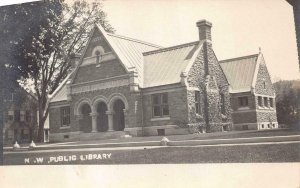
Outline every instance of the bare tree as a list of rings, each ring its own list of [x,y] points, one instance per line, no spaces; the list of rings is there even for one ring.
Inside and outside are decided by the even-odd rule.
[[[102,25],[107,32],[112,32],[114,31],[110,24],[107,22],[105,13],[102,9],[102,4],[98,2],[88,3],[84,0],[77,0],[70,5],[60,0],[49,0],[44,3],[46,7],[53,2],[61,4],[58,8],[62,11],[57,11],[52,8],[46,9],[48,11],[47,24],[40,25],[40,31],[38,37],[34,36],[30,42],[26,41],[21,41],[22,55],[24,61],[29,69],[27,78],[20,81],[26,87],[33,90],[37,97],[38,101],[38,128],[37,141],[43,141],[43,136],[44,124],[49,112],[48,108],[49,104],[49,100],[48,96],[53,93],[68,74],[71,66],[70,57],[72,53],[80,53],[86,44],[90,32],[95,23]]]

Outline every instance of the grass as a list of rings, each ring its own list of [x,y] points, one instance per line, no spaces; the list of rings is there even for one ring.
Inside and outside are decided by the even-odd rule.
[[[59,151],[36,154],[37,153],[14,153],[4,154],[4,165],[24,165],[24,158],[28,158],[43,157],[45,161],[48,161],[51,156],[67,155],[76,155],[79,159],[79,155],[111,153],[111,159],[83,161],[78,160],[70,162],[66,162],[52,163],[55,164],[163,164],[186,163],[250,163],[273,162],[300,162],[300,143],[294,143],[290,144],[255,145],[237,146],[231,146],[197,147],[167,147],[150,149],[130,150],[114,150],[92,151]],[[42,164],[48,164],[47,162]]]

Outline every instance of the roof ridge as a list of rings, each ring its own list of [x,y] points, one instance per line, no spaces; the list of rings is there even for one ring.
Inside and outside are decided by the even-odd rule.
[[[190,46],[196,44],[200,43],[198,42],[200,41],[193,41],[195,42],[191,42],[178,45],[174,46],[172,46],[164,48],[159,49],[146,52],[143,53],[144,57],[145,56],[157,53],[169,51],[185,47]]]
[[[111,33],[107,33],[107,35],[112,36],[119,38],[125,39],[128,40],[135,42],[141,43],[146,45],[158,48],[162,48],[164,47],[151,43],[136,39],[121,35]]]
[[[244,56],[233,58],[222,60],[219,61],[219,63],[224,63],[234,61],[248,58],[253,57],[258,57],[259,54],[254,54],[250,55]]]

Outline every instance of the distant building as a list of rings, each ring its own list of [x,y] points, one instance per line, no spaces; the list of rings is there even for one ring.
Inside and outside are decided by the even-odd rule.
[[[299,68],[300,70],[300,0],[287,0],[287,2],[293,6],[294,21],[295,25],[296,35],[297,42],[298,54]]]
[[[11,144],[17,141],[20,143],[26,143],[31,141],[34,137],[35,132],[37,129],[37,101],[35,97],[29,93],[19,86],[15,86],[17,87],[12,87],[3,89],[4,99],[3,104],[4,108],[3,113],[4,120],[3,133],[3,140],[5,144]]]
[[[212,24],[204,19],[196,23],[199,31],[199,40],[193,42],[166,48],[123,36],[108,33],[100,26],[95,26],[86,48],[81,57],[74,61],[73,71],[64,81],[51,97],[49,114],[50,134],[50,141],[84,140],[114,138],[126,134],[134,136],[182,134],[198,132],[229,131],[235,129],[256,129],[277,128],[277,121],[275,107],[275,95],[269,75],[261,53],[257,55],[229,60],[219,62],[212,48],[211,35]]]

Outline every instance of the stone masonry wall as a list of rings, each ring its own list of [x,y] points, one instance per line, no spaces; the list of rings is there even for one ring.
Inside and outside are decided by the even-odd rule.
[[[168,94],[169,116],[171,118],[167,120],[154,120],[160,118],[153,118],[152,113],[152,107],[151,94],[147,94],[143,95],[143,105],[144,109],[143,111],[144,119],[144,123],[145,127],[155,126],[172,125],[178,125],[179,127],[186,128],[187,126],[187,99],[186,90],[187,89],[184,88],[180,89],[175,90],[177,91],[167,92]],[[163,90],[162,93],[164,93]]]
[[[70,120],[71,120],[69,128],[61,128],[61,121],[60,106],[51,108],[49,113],[50,117],[50,133],[54,133],[73,132],[80,131],[79,117],[74,115],[77,102],[82,99],[88,99],[92,101],[98,96],[105,96],[109,101],[109,97],[113,94],[120,93],[125,96],[128,103],[128,109],[130,109],[126,112],[125,119],[125,128],[132,127],[141,126],[141,98],[139,93],[131,93],[128,86],[123,86],[121,87],[112,88],[96,91],[83,93],[72,95],[72,99],[70,103]]]
[[[91,81],[108,78],[122,75],[127,74],[125,69],[118,60],[112,60],[114,61],[110,61],[101,63],[100,67],[96,67],[96,64],[86,65],[88,66],[83,66],[79,67],[78,71],[75,78],[74,79],[74,83],[81,83]]]
[[[277,119],[276,112],[272,110],[273,111],[258,111],[257,114],[257,121],[260,122],[277,122]]]
[[[212,47],[210,43],[204,43],[203,47],[199,53],[194,64],[192,66],[188,75],[188,79],[189,87],[195,87],[199,89],[202,94],[203,112],[203,116],[201,117],[195,115],[193,110],[194,106],[194,100],[191,93],[188,92],[188,96],[189,122],[191,124],[195,124],[196,121],[200,127],[204,122],[207,127],[207,121],[209,122],[209,126],[208,131],[222,131],[222,125],[227,125],[231,126],[231,114],[230,99],[228,83],[226,78],[213,51]],[[221,111],[220,96],[221,92],[224,96],[225,101],[225,114],[222,116]],[[209,74],[207,77],[205,69],[208,69]],[[208,104],[204,103],[207,99]],[[207,62],[207,65],[204,63]]]
[[[118,87],[101,90],[92,92],[76,94],[77,95],[72,95],[72,100],[71,105],[73,110],[74,109],[76,102],[84,98],[86,98],[92,101],[92,100],[98,96],[103,96],[107,98],[109,101],[109,97],[113,94],[120,93],[125,96],[126,99],[128,103],[128,110],[125,116],[125,128],[135,127],[139,125],[141,116],[141,110],[138,110],[142,108],[140,107],[141,103],[139,94],[130,93],[130,91],[129,86],[121,86],[123,87]],[[76,117],[75,117],[71,119],[71,124],[77,127],[77,129],[79,128],[75,121]],[[74,115],[74,111],[70,113]]]
[[[258,73],[256,82],[255,87],[255,93],[258,94],[264,95],[273,96],[275,92],[275,90],[271,81],[271,79],[265,63],[264,62],[263,58],[261,64],[260,62]],[[264,82],[265,84],[265,89],[264,86]]]
[[[275,90],[270,77],[268,70],[264,61],[264,59],[262,59],[262,61],[259,66],[258,74],[255,87],[256,100],[257,116],[257,122],[267,122],[271,121],[273,122],[277,122],[276,109],[276,105]],[[261,107],[259,106],[258,101],[258,96],[262,97],[262,102],[263,106]],[[264,106],[264,97],[268,97],[268,102],[267,106]],[[270,107],[270,98],[273,98],[273,108]]]

